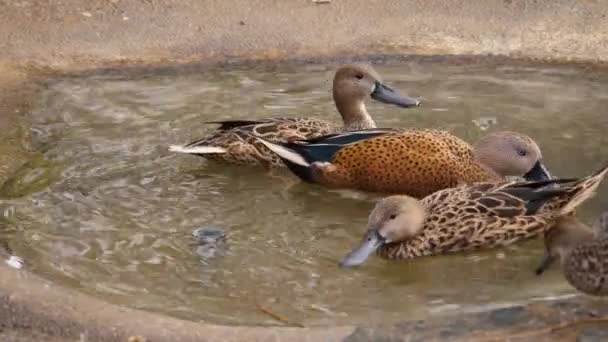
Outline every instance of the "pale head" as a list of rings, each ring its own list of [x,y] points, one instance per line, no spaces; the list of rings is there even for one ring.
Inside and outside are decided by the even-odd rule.
[[[407,196],[400,195],[387,197],[379,201],[370,214],[368,220],[367,230],[359,246],[354,249],[341,261],[340,265],[344,267],[356,266],[361,264],[373,253],[384,244],[400,242],[418,235],[423,229],[426,216],[425,209],[417,199]]]
[[[537,275],[543,273],[555,261],[562,262],[570,252],[579,245],[594,240],[594,235],[593,230],[573,216],[566,216],[558,218],[551,228],[545,232],[544,239],[546,253],[536,271]]]
[[[377,73],[370,65],[362,64],[351,64],[340,67],[335,74],[333,82],[333,95],[336,106],[342,117],[347,128],[352,129],[375,128],[375,124],[366,110],[365,103],[367,99],[371,98],[380,102],[391,104],[401,107],[406,108],[418,106],[421,103],[415,99],[401,95],[396,91],[382,83],[380,76]]]
[[[534,140],[527,136],[519,133],[506,131],[501,131],[488,134],[480,139],[474,146],[474,155],[476,160],[481,164],[495,172],[498,175],[502,177],[513,176],[523,177],[528,180],[535,180],[537,181],[550,179],[551,177],[543,162],[541,150]]]

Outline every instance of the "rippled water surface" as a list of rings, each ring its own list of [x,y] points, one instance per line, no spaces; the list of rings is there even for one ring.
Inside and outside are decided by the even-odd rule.
[[[116,303],[170,314],[188,319],[231,324],[282,324],[263,312],[262,307],[292,322],[307,325],[381,322],[419,318],[457,310],[471,310],[573,292],[555,269],[539,279],[532,272],[543,250],[538,240],[508,248],[391,263],[374,257],[363,267],[352,270],[339,269],[336,262],[359,240],[375,198],[344,191],[332,191],[298,182],[289,172],[214,165],[196,157],[168,154],[167,145],[186,142],[212,130],[209,120],[287,116],[310,116],[339,120],[331,99],[331,78],[336,65],[284,65],[253,68],[236,67],[141,73],[137,76],[112,74],[62,78],[47,83],[32,114],[35,142],[43,153],[2,188],[0,205],[3,236],[14,253],[26,259],[27,267],[50,279]],[[517,130],[535,137],[543,150],[547,164],[555,175],[576,176],[591,172],[608,159],[608,73],[565,67],[408,62],[376,66],[387,82],[407,94],[425,99],[422,108],[405,110],[371,102],[369,108],[379,126],[442,127],[470,141],[491,130]],[[191,233],[198,227],[224,228],[227,240],[211,248],[198,248]],[[605,186],[580,212],[586,222],[608,205]]]

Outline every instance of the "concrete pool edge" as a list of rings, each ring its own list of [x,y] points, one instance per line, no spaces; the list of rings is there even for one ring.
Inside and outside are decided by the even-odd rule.
[[[132,341],[144,341],[139,336],[149,341],[284,341],[358,341],[411,338],[426,340],[476,341],[501,340],[509,336],[525,336],[534,335],[539,341],[568,339],[583,334],[594,334],[593,330],[580,328],[551,331],[550,327],[558,327],[569,321],[583,320],[598,316],[608,316],[608,307],[600,302],[581,297],[506,307],[475,313],[442,316],[422,321],[405,321],[376,327],[350,326],[322,327],[268,327],[224,326],[186,321],[153,313],[113,305],[78,292],[58,286],[26,271],[12,269],[0,264],[0,337],[7,337],[8,333],[26,338],[51,341],[75,340],[88,341]]]
[[[487,54],[569,61],[608,62],[608,10],[599,2],[566,0],[557,2],[526,0],[489,0],[482,3],[460,0],[430,2],[421,0],[392,0],[377,2],[346,0],[317,4],[311,0],[281,1],[253,0],[249,1],[225,0],[167,2],[158,0],[129,2],[114,0],[27,2],[9,0],[2,3],[0,14],[0,59],[66,68],[104,61],[211,59],[220,60],[232,57],[267,58],[271,59],[292,56],[326,56],[344,53],[445,54]]]

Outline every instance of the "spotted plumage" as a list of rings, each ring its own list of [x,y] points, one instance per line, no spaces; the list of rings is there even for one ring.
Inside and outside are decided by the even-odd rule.
[[[383,84],[379,76],[370,65],[345,65],[337,70],[333,83],[333,96],[336,107],[343,120],[343,126],[337,126],[326,121],[312,118],[274,118],[255,120],[235,120],[210,122],[220,125],[216,132],[211,135],[182,146],[174,145],[168,149],[173,152],[192,154],[218,161],[236,164],[263,165],[274,167],[280,167],[285,166],[280,158],[254,137],[258,136],[275,143],[285,143],[299,140],[315,138],[326,134],[357,129],[374,128],[376,125],[366,109],[365,102],[368,98],[406,108],[420,105],[419,101],[414,99],[399,95],[396,91]]]
[[[368,223],[368,230],[359,246],[342,260],[342,266],[352,266],[362,264],[374,250],[382,257],[389,259],[404,259],[470,250],[482,247],[488,248],[507,245],[542,234],[545,230],[549,229],[558,218],[572,213],[577,206],[592,196],[600,182],[608,171],[608,165],[591,176],[577,180],[567,179],[558,179],[528,182],[479,183],[441,190],[419,200],[403,195],[392,196],[382,199],[371,212]]]
[[[522,134],[511,132],[496,132],[484,137],[473,146],[446,131],[427,129],[367,129],[329,135],[297,143],[276,144],[259,139],[267,146],[281,157],[292,172],[305,181],[336,188],[349,188],[374,192],[405,194],[420,198],[439,190],[463,184],[484,181],[499,181],[508,176],[523,176],[532,180],[546,179],[550,176],[542,163],[542,157],[540,149],[532,139]]]
[[[603,296],[608,296],[608,212],[604,212],[595,222],[592,229],[573,216],[561,217],[551,229],[545,232],[544,242],[545,240],[546,253],[536,272],[540,276],[555,260],[559,261],[565,278],[572,286],[580,291],[590,295]]]

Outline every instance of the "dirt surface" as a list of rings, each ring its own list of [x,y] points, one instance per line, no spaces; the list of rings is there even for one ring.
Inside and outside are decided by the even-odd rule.
[[[208,0],[204,1],[182,0],[0,0],[0,59],[25,63],[37,63],[58,67],[82,67],[89,63],[104,61],[219,59],[235,56],[269,58],[289,56],[380,53],[451,54],[495,54],[546,59],[608,61],[608,8],[603,0],[563,0],[549,1],[527,0],[490,0],[480,1],[458,0],[336,0],[323,4],[308,0]]]
[[[38,86],[36,81],[50,72],[76,72],[101,67],[191,61],[211,61],[375,55],[384,54],[450,54],[495,55],[556,61],[608,63],[608,8],[604,0],[484,0],[339,0],[318,4],[310,0],[0,0],[0,186],[36,153],[30,145],[29,128],[26,117]],[[111,305],[77,292],[59,287],[26,271],[9,269],[2,263],[0,267],[0,341],[127,341],[144,341],[133,336],[142,336],[147,341],[366,341],[503,341],[507,335],[514,341],[607,341],[608,329],[605,320],[582,325],[566,325],[571,321],[608,316],[608,304],[583,297],[416,322],[409,321],[384,327],[295,328],[291,327],[229,327],[201,324]]]

